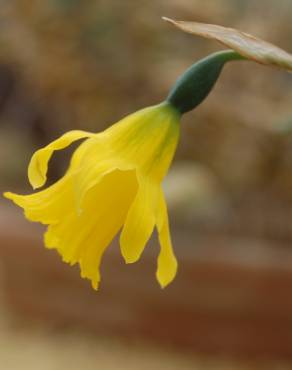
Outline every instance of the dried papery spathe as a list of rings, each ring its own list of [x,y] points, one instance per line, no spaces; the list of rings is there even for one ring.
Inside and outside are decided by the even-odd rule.
[[[247,59],[254,61],[261,64],[274,66],[285,70],[292,71],[292,55],[280,48],[270,43],[247,33],[242,32],[238,30],[217,25],[186,21],[178,21],[163,17],[164,20],[174,25],[185,32],[196,35],[215,40],[236,51]]]

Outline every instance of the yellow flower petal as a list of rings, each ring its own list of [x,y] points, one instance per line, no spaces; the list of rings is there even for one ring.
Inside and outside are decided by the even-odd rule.
[[[74,130],[66,133],[45,147],[36,151],[32,157],[28,169],[28,177],[30,183],[34,189],[38,188],[44,185],[46,181],[46,176],[48,167],[48,163],[54,151],[63,149],[68,146],[75,141],[81,139],[96,135],[83,131],[78,130]]]
[[[81,167],[75,177],[74,187],[76,207],[79,213],[82,209],[84,198],[89,191],[100,182],[103,177],[115,170],[119,170],[126,171],[132,170],[133,168],[122,165],[110,158],[109,159],[97,161],[97,163],[91,166],[87,164]]]
[[[69,214],[56,224],[50,225],[45,236],[45,243],[48,248],[56,248],[65,262],[72,264],[79,262],[81,270],[81,276],[90,279],[96,290],[100,279],[99,268],[101,258],[106,248],[121,228],[127,213],[128,209],[134,198],[137,190],[137,183],[136,176],[134,171],[122,171],[116,170],[104,176],[101,181],[86,194],[83,205],[82,213],[78,215],[73,206]]]
[[[75,185],[78,207],[81,207],[84,194],[97,182],[102,175],[110,170],[116,169],[125,170],[136,169],[145,176],[152,177],[157,182],[161,181],[167,171],[174,154],[179,136],[178,115],[168,104],[161,104],[161,105],[144,109],[133,114],[125,118],[101,134],[85,141],[77,150],[74,156],[79,157],[78,151],[85,147],[82,154],[82,160],[78,162],[80,171],[76,177]]]
[[[65,176],[53,185],[46,189],[36,193],[28,195],[21,195],[9,192],[3,194],[7,199],[11,199],[14,203],[23,208],[27,219],[31,221],[38,222],[45,224],[55,223],[67,213],[69,208],[71,208],[74,200],[73,192],[72,177],[68,176]]]
[[[127,263],[132,263],[138,260],[142,252],[153,231],[155,224],[155,209],[158,196],[159,186],[151,181],[150,179],[143,179],[139,181],[139,188],[135,199],[128,213],[120,238],[121,253]]]
[[[120,163],[139,169],[139,172],[157,179],[155,180],[161,182],[167,171],[176,147],[179,135],[179,114],[169,103],[162,103],[162,104],[141,110],[127,117],[112,127],[104,133],[108,140],[108,146],[112,158],[118,159]]]
[[[158,207],[157,218],[157,228],[159,237],[160,247],[160,253],[158,259],[158,265],[156,275],[157,279],[161,286],[163,288],[171,282],[174,278],[176,274],[177,270],[177,261],[173,251],[169,229],[169,225],[168,218],[166,202],[165,203],[164,195],[162,190],[160,190]]]

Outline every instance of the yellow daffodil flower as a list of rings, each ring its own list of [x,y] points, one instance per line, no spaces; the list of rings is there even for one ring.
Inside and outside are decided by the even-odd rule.
[[[179,123],[181,115],[200,103],[209,93],[220,73],[222,66],[227,60],[236,59],[234,54],[226,52],[216,54],[192,66],[178,81],[165,102],[139,111],[126,117],[103,132],[96,134],[77,130],[68,132],[34,154],[29,165],[28,172],[29,182],[35,190],[45,184],[49,161],[54,151],[63,149],[75,141],[85,139],[74,152],[68,170],[62,178],[47,189],[28,195],[22,195],[6,192],[4,196],[23,208],[27,219],[48,225],[44,240],[47,248],[57,250],[64,261],[72,265],[79,263],[82,277],[91,280],[93,288],[97,290],[100,280],[99,267],[103,253],[116,235],[120,232],[120,246],[122,255],[127,263],[132,263],[138,260],[155,227],[158,232],[160,247],[156,276],[162,288],[174,280],[177,270],[177,262],[172,248],[166,204],[161,184],[173,158],[179,137]],[[192,80],[198,83],[199,89],[193,87]]]
[[[82,277],[90,279],[95,290],[100,280],[99,267],[102,256],[107,246],[121,229],[120,242],[122,255],[128,264],[138,260],[155,227],[157,228],[161,249],[158,259],[157,278],[161,286],[165,286],[175,277],[177,264],[172,248],[169,232],[167,211],[161,183],[169,167],[177,145],[179,134],[179,122],[180,114],[168,102],[141,110],[123,119],[102,133],[96,134],[80,131],[70,131],[44,148],[37,151],[32,158],[28,169],[29,181],[35,189],[45,184],[49,159],[55,150],[63,149],[78,139],[87,138],[74,153],[67,174],[56,183],[43,191],[26,196],[9,193],[3,194],[24,209],[26,217],[30,220],[49,225],[45,237],[45,247],[57,249],[65,262],[72,264],[79,263]]]

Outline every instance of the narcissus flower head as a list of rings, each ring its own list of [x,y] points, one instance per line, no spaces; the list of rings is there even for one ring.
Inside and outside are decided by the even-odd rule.
[[[77,149],[73,155],[68,171],[58,182],[44,190],[31,195],[24,196],[5,192],[5,196],[23,208],[27,219],[49,225],[45,237],[45,247],[57,249],[64,261],[72,264],[79,263],[82,277],[90,279],[95,290],[100,280],[99,267],[102,256],[108,245],[121,229],[120,244],[122,254],[127,264],[138,260],[155,227],[157,228],[161,248],[158,259],[157,278],[161,286],[166,286],[174,277],[178,266],[171,245],[166,206],[161,184],[171,162],[178,142],[180,113],[166,101],[159,105],[147,108],[130,115],[103,132],[96,134],[80,131],[70,131],[44,148],[37,151],[32,157],[28,171],[30,183],[36,189],[45,183],[49,159],[55,150],[63,149],[78,139],[87,138]]]
[[[82,277],[91,280],[93,288],[97,289],[100,281],[99,265],[104,252],[115,236],[120,232],[120,246],[122,255],[128,264],[138,260],[155,228],[157,229],[160,246],[156,276],[162,288],[170,283],[176,275],[177,262],[173,252],[169,230],[167,208],[161,184],[168,170],[174,155],[179,136],[179,123],[181,115],[197,106],[209,93],[218,77],[225,62],[232,59],[238,59],[238,55],[232,52],[216,54],[192,66],[179,80],[163,103],[139,111],[126,117],[103,132],[96,134],[77,130],[68,132],[34,154],[29,165],[28,172],[29,181],[35,190],[45,184],[49,161],[54,151],[63,149],[76,140],[85,139],[74,152],[68,170],[62,178],[47,189],[28,195],[22,195],[6,192],[4,196],[23,208],[26,216],[29,220],[48,225],[44,240],[47,248],[56,249],[62,257],[63,261],[73,265],[79,263]]]

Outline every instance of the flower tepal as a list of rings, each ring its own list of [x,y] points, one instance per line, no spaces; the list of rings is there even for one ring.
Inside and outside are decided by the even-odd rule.
[[[127,263],[135,262],[140,256],[155,227],[158,231],[161,249],[158,259],[157,278],[162,287],[166,285],[176,276],[177,263],[173,253],[169,234],[167,212],[161,184],[173,157],[179,136],[179,114],[168,102],[141,110],[125,118],[100,134],[94,134],[81,131],[70,131],[44,148],[36,152],[32,158],[28,171],[31,184],[35,189],[45,184],[48,162],[54,150],[63,149],[74,141],[83,138],[87,138],[73,154],[68,171],[58,182],[44,190],[31,195],[19,195],[8,192],[4,195],[23,208],[27,219],[47,224],[48,228],[45,237],[45,245],[49,248],[57,249],[64,261],[72,264],[79,263],[82,277],[90,279],[95,290],[100,280],[99,265],[104,251],[116,234],[121,230],[120,241],[121,251]]]
[[[96,134],[77,130],[68,132],[34,154],[29,165],[28,172],[29,181],[35,190],[45,184],[49,161],[54,151],[63,149],[75,141],[84,139],[72,156],[68,170],[60,180],[44,190],[28,195],[22,195],[6,192],[4,196],[23,208],[27,219],[47,225],[44,241],[47,248],[56,249],[64,261],[72,265],[79,263],[82,277],[91,280],[93,288],[97,290],[100,280],[99,268],[103,254],[115,236],[120,232],[120,246],[122,255],[127,263],[132,263],[138,260],[155,228],[157,229],[160,246],[156,276],[162,288],[174,280],[177,270],[177,262],[173,251],[169,229],[167,208],[161,184],[167,172],[173,158],[179,138],[179,121],[182,114],[198,105],[208,95],[219,75],[222,67],[226,61],[239,58],[235,52],[216,53],[194,65],[180,78],[164,103],[141,110],[126,117],[103,132]]]

